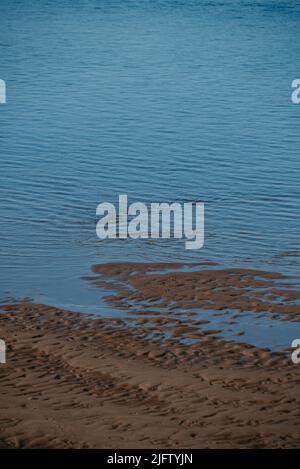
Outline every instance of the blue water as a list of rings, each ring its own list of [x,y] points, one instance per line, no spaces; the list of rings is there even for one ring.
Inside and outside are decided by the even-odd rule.
[[[91,0],[50,2],[45,0],[0,0],[0,76],[7,84],[7,104],[0,107],[0,298],[30,296],[36,301],[92,312],[99,305],[99,291],[79,279],[88,274],[91,264],[114,261],[190,261],[214,260],[222,266],[246,266],[293,274],[299,274],[300,232],[300,107],[291,103],[291,81],[300,77],[300,1],[198,0]],[[206,204],[204,248],[198,251],[187,251],[183,240],[100,241],[95,235],[96,207],[102,201],[116,202],[120,193],[128,194],[129,202],[180,201],[204,200]]]

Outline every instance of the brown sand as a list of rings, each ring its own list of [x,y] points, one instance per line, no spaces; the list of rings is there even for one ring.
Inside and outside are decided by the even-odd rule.
[[[300,446],[300,402],[299,389],[300,365],[293,365],[288,357],[240,343],[225,342],[210,335],[193,331],[195,344],[187,346],[178,342],[145,340],[146,327],[143,323],[143,316],[137,316],[138,327],[129,327],[122,319],[104,320],[88,318],[47,306],[25,303],[3,306],[0,316],[0,337],[7,342],[7,365],[0,364],[0,439],[2,445],[19,448],[45,447],[58,448],[287,448]],[[185,296],[176,273],[168,281],[162,296],[168,297],[170,283],[175,281],[178,300]],[[166,320],[152,315],[151,323],[154,328],[163,328]],[[161,296],[161,286],[153,290],[156,279],[150,281],[152,296]],[[139,295],[145,295],[150,286],[143,280]],[[135,284],[142,280],[133,276],[130,281]],[[179,320],[173,327],[183,327]],[[224,293],[227,303],[232,300]]]
[[[92,266],[95,276],[85,278],[97,285],[112,289],[115,294],[106,298],[112,305],[129,310],[132,304],[140,305],[142,315],[151,305],[166,308],[170,311],[176,308],[185,309],[202,308],[216,311],[229,309],[259,313],[268,313],[270,317],[298,322],[300,321],[300,291],[290,286],[291,279],[280,274],[249,269],[218,269],[210,270],[201,268],[201,264],[188,264],[184,265],[179,263],[161,264],[151,263],[112,263]],[[190,268],[199,266],[199,270],[187,272],[172,270],[186,267]],[[212,262],[205,265],[211,266]],[[161,271],[158,275],[157,271]]]

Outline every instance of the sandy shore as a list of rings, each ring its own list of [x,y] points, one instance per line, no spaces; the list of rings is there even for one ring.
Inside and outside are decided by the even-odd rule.
[[[146,325],[128,325],[125,319],[103,320],[90,318],[44,305],[24,304],[2,306],[0,317],[0,335],[7,343],[7,363],[0,366],[0,438],[2,446],[21,448],[276,448],[300,447],[299,403],[300,366],[293,365],[287,356],[240,343],[227,342],[207,333],[199,333],[198,339],[188,346],[180,342],[180,331],[169,340],[146,339]],[[157,322],[153,325],[159,329],[164,325]]]

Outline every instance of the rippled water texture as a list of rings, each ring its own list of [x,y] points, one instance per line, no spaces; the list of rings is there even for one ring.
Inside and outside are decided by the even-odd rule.
[[[299,43],[300,1],[195,1],[151,1],[61,0],[56,2],[0,0],[0,77],[7,83],[7,104],[0,107],[0,214],[1,296],[30,296],[36,300],[78,309],[92,309],[99,300],[99,291],[79,280],[80,276],[88,274],[91,264],[112,261],[192,261],[213,260],[224,266],[244,266],[294,274],[299,272],[300,132],[300,107],[291,103],[291,81],[300,77]],[[99,241],[95,235],[96,205],[103,201],[116,201],[119,193],[127,193],[131,202],[204,200],[206,204],[206,237],[204,249],[186,252],[183,241]]]

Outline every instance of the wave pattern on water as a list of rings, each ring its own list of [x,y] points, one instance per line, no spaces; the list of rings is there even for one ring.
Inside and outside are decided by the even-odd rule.
[[[70,302],[64,295],[78,287],[78,302],[88,303],[86,290],[79,280],[94,262],[130,261],[214,260],[226,266],[242,265],[291,273],[299,271],[300,188],[299,131],[300,107],[290,104],[291,81],[299,75],[300,4],[292,1],[173,1],[80,1],[63,0],[59,2],[7,2],[1,5],[1,77],[7,81],[7,104],[0,109],[0,245],[2,290],[17,296],[37,297],[41,291],[53,301]],[[204,200],[206,204],[206,238],[204,250],[188,253],[181,241],[130,241],[100,242],[95,235],[95,207],[102,201],[116,201],[119,193],[127,193],[131,202]]]

